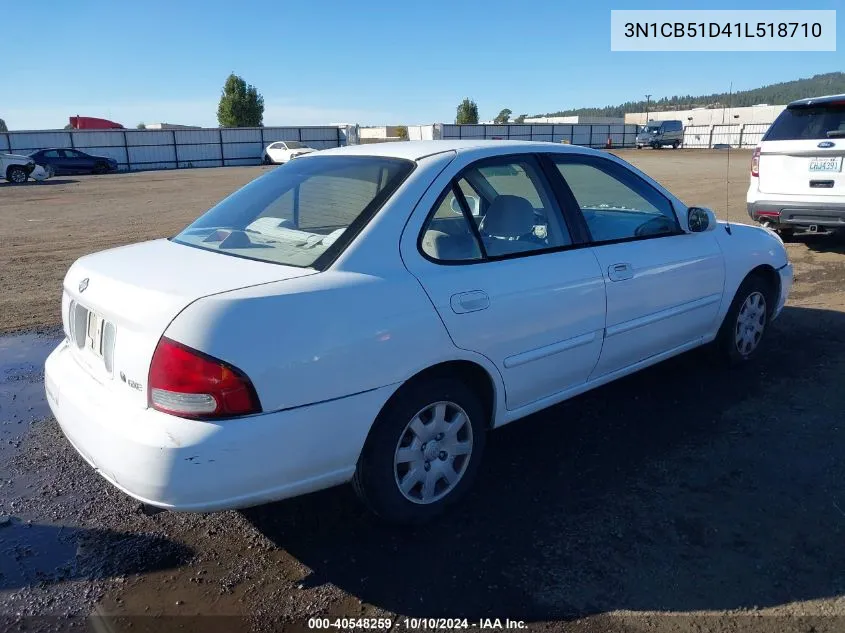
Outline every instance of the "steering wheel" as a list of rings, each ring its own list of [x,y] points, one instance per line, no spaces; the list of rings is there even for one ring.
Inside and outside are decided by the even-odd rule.
[[[638,237],[670,232],[671,228],[669,220],[662,216],[652,218],[639,226],[634,230],[634,235]]]

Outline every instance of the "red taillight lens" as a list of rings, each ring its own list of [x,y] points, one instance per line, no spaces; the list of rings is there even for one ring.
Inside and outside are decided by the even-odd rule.
[[[759,172],[760,154],[761,152],[759,147],[754,149],[751,162],[751,177],[759,177]]]
[[[249,378],[237,368],[162,336],[153,355],[149,374],[148,389],[149,405],[157,410],[182,417],[203,418],[220,418],[259,413],[261,409],[257,395]]]

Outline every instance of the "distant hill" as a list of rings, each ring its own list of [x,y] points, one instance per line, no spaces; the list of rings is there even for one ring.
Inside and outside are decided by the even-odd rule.
[[[783,105],[798,99],[814,96],[845,93],[845,72],[834,72],[796,80],[769,85],[754,89],[734,92],[730,99],[730,106],[735,107],[749,106],[758,104]],[[729,93],[725,92],[701,96],[673,96],[651,101],[648,105],[649,111],[681,110],[704,107],[709,108],[720,108],[728,104]],[[540,117],[577,115],[592,116],[621,117],[626,113],[646,111],[646,100],[631,101],[615,106],[608,106],[601,108],[581,108],[534,115]]]

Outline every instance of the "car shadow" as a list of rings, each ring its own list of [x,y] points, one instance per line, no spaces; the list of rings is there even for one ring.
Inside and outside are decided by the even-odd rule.
[[[845,364],[845,313],[789,307],[773,326],[767,348],[756,361],[742,368],[722,369],[705,350],[692,351],[491,433],[481,473],[472,492],[460,506],[437,522],[414,529],[388,526],[369,516],[347,486],[243,511],[258,531],[312,570],[303,583],[306,588],[331,583],[365,602],[401,615],[433,617],[505,617],[536,621],[579,617],[618,610],[688,611],[751,608],[845,593],[845,514],[835,508],[845,509],[845,442],[840,441],[845,397],[836,368]],[[821,398],[830,409],[814,410]]]
[[[793,242],[803,243],[807,248],[816,252],[845,254],[845,232],[838,232],[831,235],[826,235],[816,236],[812,235],[798,236],[793,238]]]
[[[191,548],[158,535],[134,534],[102,529],[82,529],[56,525],[29,523],[15,517],[0,517],[0,591],[11,590],[38,583],[49,584],[78,579],[95,580],[175,568],[188,562],[194,553]]]

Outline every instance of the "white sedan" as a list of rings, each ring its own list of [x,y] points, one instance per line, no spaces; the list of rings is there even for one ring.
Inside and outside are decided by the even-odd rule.
[[[696,347],[710,343],[727,361],[742,362],[756,354],[772,320],[782,312],[794,273],[781,240],[766,228],[719,223],[710,209],[688,207],[653,180],[614,155],[578,147],[543,143],[468,140],[387,143],[327,150],[275,169],[226,198],[176,236],[87,255],[73,264],[64,281],[62,309],[66,338],[46,360],[46,393],[55,416],[75,449],[109,482],[144,503],[172,510],[211,511],[256,505],[352,481],[361,498],[379,516],[402,523],[427,520],[461,497],[476,476],[489,430]]]
[[[292,159],[300,157],[310,153],[316,152],[317,150],[297,141],[279,141],[270,144],[265,148],[262,161],[265,164],[282,164],[286,163]]]

